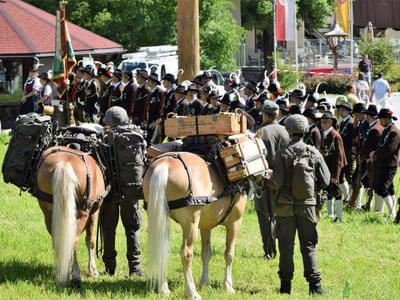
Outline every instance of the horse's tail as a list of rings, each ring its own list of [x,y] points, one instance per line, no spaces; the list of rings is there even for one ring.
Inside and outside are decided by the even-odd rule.
[[[149,186],[150,185],[147,211],[148,215],[148,237],[149,267],[150,289],[152,290],[156,289],[159,293],[166,278],[167,264],[168,260],[169,248],[168,217],[168,207],[166,194],[166,190],[168,178],[168,165],[164,164],[156,166],[151,175]]]
[[[76,189],[79,182],[70,163],[58,162],[55,168],[52,180],[53,198],[52,223],[52,236],[55,255],[55,260],[57,275],[57,279],[60,285],[64,286],[67,284],[73,260],[74,247],[76,234]]]

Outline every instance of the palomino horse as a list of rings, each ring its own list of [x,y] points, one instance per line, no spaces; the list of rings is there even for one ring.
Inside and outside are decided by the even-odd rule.
[[[234,256],[234,246],[241,224],[247,198],[246,193],[239,193],[227,192],[217,172],[199,156],[188,152],[166,153],[158,158],[149,166],[144,178],[143,185],[145,204],[147,205],[148,221],[149,272],[151,288],[156,288],[162,295],[168,295],[169,291],[166,276],[167,264],[169,249],[168,222],[168,214],[174,220],[181,225],[183,232],[183,242],[180,254],[184,270],[185,282],[185,296],[197,299],[201,298],[196,289],[192,274],[193,249],[198,235],[198,228],[200,228],[202,243],[202,254],[203,270],[199,288],[209,284],[208,265],[211,255],[210,237],[212,229],[219,224],[226,226],[226,245],[225,258],[226,264],[224,286],[228,292],[233,293],[232,274],[232,264]],[[200,200],[204,205],[198,205]]]
[[[79,236],[86,228],[86,243],[89,254],[89,262],[88,266],[90,275],[94,276],[98,275],[94,258],[95,236],[95,226],[102,200],[109,190],[105,188],[105,183],[102,172],[94,159],[86,153],[61,146],[55,146],[44,151],[39,161],[37,169],[37,189],[33,194],[38,198],[40,207],[43,212],[47,229],[52,236],[57,274],[57,280],[61,286],[67,286],[72,267],[72,275],[71,286],[80,287],[81,280],[80,271],[76,256],[76,247]]]

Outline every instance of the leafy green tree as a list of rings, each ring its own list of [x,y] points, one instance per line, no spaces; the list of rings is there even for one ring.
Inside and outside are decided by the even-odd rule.
[[[200,3],[200,39],[201,61],[201,69],[207,69],[213,66],[220,70],[227,71],[236,71],[237,65],[233,55],[237,54],[239,42],[243,41],[246,31],[237,24],[232,15],[231,10],[234,8],[231,0],[202,0]]]
[[[138,47],[168,44],[177,44],[177,0],[115,0],[111,1],[101,0],[69,0],[67,7],[67,20],[121,44],[129,51],[135,51]],[[233,71],[236,67],[234,56],[238,49],[239,42],[243,40],[245,31],[234,20],[231,13],[232,4],[230,0],[200,0],[200,32],[201,66],[204,69],[214,66],[220,70]],[[25,0],[30,3],[53,14],[59,7],[58,1],[50,0]]]
[[[394,65],[395,61],[395,56],[393,52],[394,48],[390,40],[382,39],[375,39],[373,40],[369,39],[364,35],[362,35],[362,39],[359,43],[359,49],[362,55],[367,54],[373,65],[373,70],[376,74],[378,72],[382,72],[387,75],[392,69]]]
[[[241,5],[242,25],[249,30],[255,29],[263,32],[263,45],[265,62],[267,67],[271,68],[272,63],[270,57],[272,57],[273,49],[273,42],[274,26],[273,22],[274,0],[241,0]],[[326,17],[332,13],[333,5],[333,0],[296,0],[297,6],[297,18],[301,19],[305,22],[305,26],[309,29],[316,29],[326,25]]]

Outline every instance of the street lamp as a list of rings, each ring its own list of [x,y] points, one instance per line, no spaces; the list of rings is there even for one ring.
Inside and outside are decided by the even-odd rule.
[[[338,67],[337,57],[339,48],[340,48],[342,42],[348,34],[343,31],[340,27],[335,17],[334,23],[332,24],[331,29],[331,30],[324,35],[327,41],[327,42],[333,53],[334,63],[334,70],[336,71]]]

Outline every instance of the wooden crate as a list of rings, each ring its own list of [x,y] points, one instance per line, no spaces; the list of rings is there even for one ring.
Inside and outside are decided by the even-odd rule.
[[[167,152],[173,152],[180,151],[181,149],[183,144],[182,140],[175,140],[177,141],[172,141],[167,143],[161,144],[157,144],[150,146],[147,150],[147,155],[149,160],[151,160],[160,155]]]
[[[240,133],[244,133],[247,129],[247,123],[246,116],[238,113],[220,113],[215,115],[193,116],[194,117],[181,116],[165,119],[165,134],[169,137],[181,137],[197,135],[231,135]]]
[[[242,161],[246,161],[260,154],[265,153],[265,146],[261,139],[257,138],[253,139],[248,139],[241,142],[228,147],[224,149],[220,150],[219,154],[226,168],[229,168],[242,162]]]
[[[268,164],[264,156],[261,156],[254,160],[250,161],[247,163],[239,164],[228,169],[227,170],[227,175],[228,177],[231,182],[235,182],[247,177],[248,177],[254,174],[261,173],[267,169],[268,169]]]

